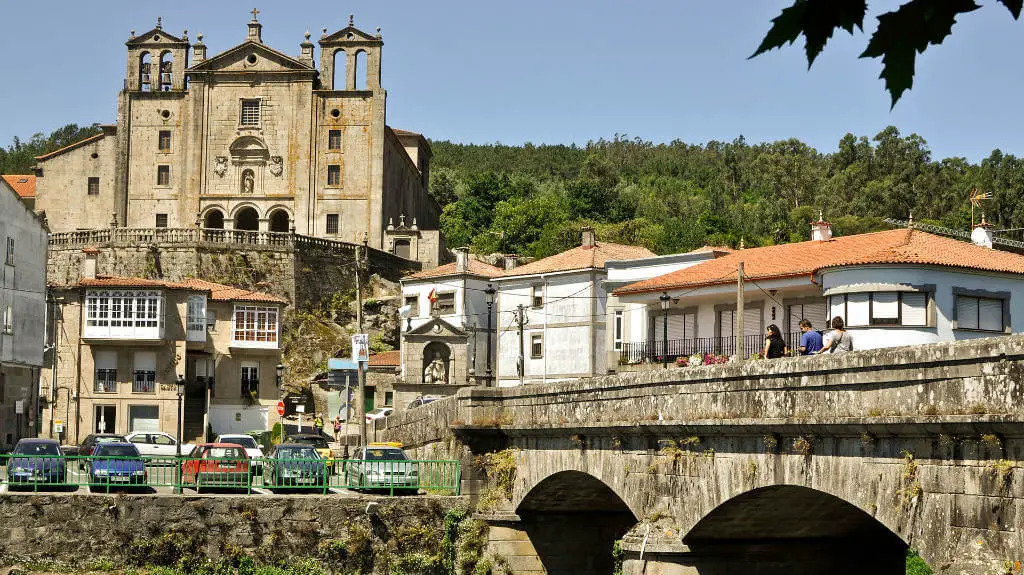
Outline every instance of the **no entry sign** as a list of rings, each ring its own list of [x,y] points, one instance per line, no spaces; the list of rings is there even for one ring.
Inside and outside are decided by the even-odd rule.
[[[284,416],[285,412],[285,405],[283,401],[279,401],[277,404],[277,414],[280,416]]]

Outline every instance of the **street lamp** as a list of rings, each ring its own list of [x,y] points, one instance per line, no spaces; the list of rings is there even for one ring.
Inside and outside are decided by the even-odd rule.
[[[186,381],[184,375],[178,373],[176,385],[177,405],[177,422],[176,445],[176,463],[175,461],[177,479],[175,489],[175,493],[181,493],[181,438],[182,416],[182,400],[185,393]]]
[[[487,287],[484,291],[487,296],[487,329],[486,334],[487,340],[486,363],[486,370],[487,386],[491,388],[493,379],[492,368],[492,348],[491,341],[492,319],[492,311],[494,302],[494,298],[496,291],[489,283]]]
[[[671,304],[671,298],[665,291],[659,298],[662,310],[663,310],[663,347],[662,351],[663,363],[663,368],[667,368],[667,363],[668,340],[667,336],[668,330],[668,311]]]
[[[280,393],[283,388],[283,377],[286,367],[282,364],[277,364],[276,369],[276,385]]]

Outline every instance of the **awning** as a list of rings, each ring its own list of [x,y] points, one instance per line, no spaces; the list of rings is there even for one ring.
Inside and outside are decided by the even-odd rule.
[[[908,284],[880,283],[858,283],[835,286],[824,291],[823,296],[829,296],[853,293],[876,292],[927,292],[934,291],[927,286],[916,286]]]

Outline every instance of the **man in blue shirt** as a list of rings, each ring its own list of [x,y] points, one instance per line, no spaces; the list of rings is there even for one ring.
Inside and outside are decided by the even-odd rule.
[[[810,321],[806,319],[802,319],[799,323],[800,328],[802,333],[799,347],[801,355],[812,355],[817,353],[822,349],[823,345],[822,337],[820,333],[812,329],[812,325]]]

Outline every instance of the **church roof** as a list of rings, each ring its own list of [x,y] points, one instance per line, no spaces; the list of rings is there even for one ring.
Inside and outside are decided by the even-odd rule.
[[[236,54],[249,50],[260,52],[265,56],[271,56],[278,59],[285,68],[292,70],[315,71],[312,66],[276,50],[265,44],[251,40],[246,40],[245,42],[193,65],[187,71],[215,71],[223,63],[232,59]]]
[[[169,44],[174,43],[187,43],[186,39],[177,37],[169,33],[162,29],[162,25],[158,23],[157,27],[151,30],[141,34],[132,36],[125,44],[130,46],[148,43],[160,42]],[[159,40],[155,39],[159,36]]]

